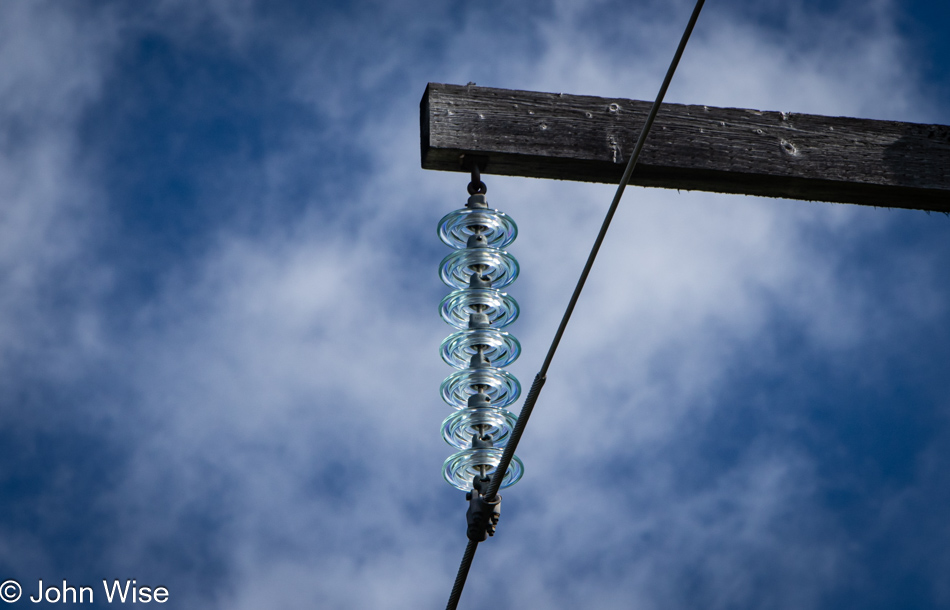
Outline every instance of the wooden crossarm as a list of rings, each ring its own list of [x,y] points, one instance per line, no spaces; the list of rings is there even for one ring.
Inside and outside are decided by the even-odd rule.
[[[635,185],[950,212],[950,130],[949,126],[663,103],[630,183]],[[422,168],[462,172],[458,158],[465,153],[488,157],[485,173],[553,179],[614,183],[618,182],[651,104],[643,101],[429,83],[421,103]]]

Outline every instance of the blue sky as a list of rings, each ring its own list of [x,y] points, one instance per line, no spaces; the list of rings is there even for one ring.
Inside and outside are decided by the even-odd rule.
[[[451,451],[438,434],[447,411],[437,387],[450,370],[438,357],[439,341],[452,330],[438,318],[438,263],[447,251],[434,233],[439,217],[465,203],[467,177],[419,169],[418,102],[430,81],[652,100],[692,6],[689,2],[286,2],[4,3],[0,8],[0,580],[16,579],[33,595],[38,581],[100,586],[105,577],[168,587],[172,609],[420,608],[444,605],[465,543],[463,495],[440,479],[441,462]],[[913,211],[632,188],[626,197],[559,351],[521,448],[526,477],[506,492],[498,535],[479,549],[461,607],[532,608],[950,608],[950,481],[950,218]],[[674,102],[950,124],[950,11],[939,2],[708,2],[666,99]],[[614,189],[608,186],[486,176],[490,204],[514,216],[522,233],[510,249],[523,268],[511,290],[523,308],[513,328],[525,350],[510,370],[527,386],[541,362]]]

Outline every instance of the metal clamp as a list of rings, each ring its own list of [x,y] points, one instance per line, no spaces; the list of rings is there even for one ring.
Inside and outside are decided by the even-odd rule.
[[[500,517],[500,504],[502,499],[501,495],[497,495],[490,503],[481,492],[487,489],[490,483],[490,478],[486,477],[480,479],[475,479],[473,483],[475,489],[466,493],[466,498],[470,503],[466,515],[468,525],[467,530],[467,537],[474,542],[484,542],[489,536],[493,536]]]

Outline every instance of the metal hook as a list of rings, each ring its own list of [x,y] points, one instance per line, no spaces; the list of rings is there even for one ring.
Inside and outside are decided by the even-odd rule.
[[[467,188],[469,195],[483,194],[487,194],[487,187],[480,177],[481,171],[488,165],[488,157],[476,155],[462,154],[460,157],[460,165],[465,169],[471,171],[471,181]]]

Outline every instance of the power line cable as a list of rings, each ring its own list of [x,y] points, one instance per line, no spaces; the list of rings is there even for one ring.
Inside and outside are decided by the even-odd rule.
[[[697,0],[694,8],[655,100],[648,115],[593,246],[541,367],[535,378],[504,451],[500,462],[497,466],[484,497],[489,502],[494,500],[546,379],[546,374],[582,291],[626,187],[629,182],[648,135],[705,1]],[[478,543],[472,539],[468,541],[447,606],[446,610],[456,610]]]

